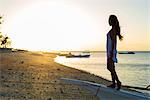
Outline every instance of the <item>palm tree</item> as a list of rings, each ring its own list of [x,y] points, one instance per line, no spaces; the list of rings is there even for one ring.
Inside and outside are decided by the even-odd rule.
[[[0,16],[0,24],[2,24],[2,20],[1,22],[2,19],[2,16]]]
[[[2,33],[0,31],[0,46],[1,48],[1,44],[3,37]]]
[[[8,36],[4,37],[5,38],[1,41],[1,45],[3,48],[7,48],[10,47],[11,43],[11,41],[9,37]]]
[[[0,32],[0,46],[1,48],[1,44],[3,37],[2,32]],[[0,16],[0,26],[2,23],[2,16]]]
[[[0,49],[1,47],[4,48],[9,48],[11,44],[11,39],[7,36],[3,36],[2,32],[0,32]],[[2,16],[0,16],[0,26],[2,24],[3,20]]]

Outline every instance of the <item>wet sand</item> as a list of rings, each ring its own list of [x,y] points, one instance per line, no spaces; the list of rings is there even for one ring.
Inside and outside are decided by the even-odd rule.
[[[84,80],[88,81],[95,82],[107,85],[111,83],[109,81],[94,75],[78,70],[59,64],[53,61],[56,56],[56,54],[43,52],[8,52],[6,53],[0,53],[0,100],[6,100],[11,99],[20,100],[24,99],[29,100],[98,100],[98,97],[95,96],[95,94],[81,86],[77,85],[67,84],[60,80],[60,78],[68,78]]]

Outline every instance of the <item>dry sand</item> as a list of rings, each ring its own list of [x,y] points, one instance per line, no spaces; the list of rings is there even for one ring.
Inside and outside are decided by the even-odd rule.
[[[54,57],[55,59],[56,55],[52,53],[36,52],[12,52],[10,53],[0,53],[0,100],[9,100],[7,99],[16,100],[20,100],[24,99],[29,100],[98,100],[98,97],[95,96],[95,94],[81,86],[69,84],[67,84],[60,80],[60,78],[68,78],[79,79],[88,81],[95,82],[107,85],[111,83],[110,82],[97,76],[78,70],[59,64],[55,62],[54,61]]]

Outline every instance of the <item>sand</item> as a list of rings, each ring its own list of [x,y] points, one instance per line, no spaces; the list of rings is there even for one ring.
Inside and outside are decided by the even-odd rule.
[[[98,100],[98,97],[94,95],[96,94],[78,85],[68,84],[60,80],[60,78],[68,78],[77,79],[94,82],[103,84],[107,85],[111,83],[109,81],[102,78],[86,72],[71,68],[54,62],[54,58],[56,57],[56,54],[44,52],[27,52],[21,51],[23,52],[12,52],[0,53],[0,100],[9,100],[7,99],[15,100],[20,100],[24,99],[29,100]]]

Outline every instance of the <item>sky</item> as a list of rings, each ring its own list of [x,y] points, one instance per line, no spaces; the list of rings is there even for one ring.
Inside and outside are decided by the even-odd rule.
[[[120,24],[121,29],[121,33],[124,37],[124,41],[118,41],[118,46],[117,44],[118,51],[128,51],[126,50],[135,51],[150,51],[150,0],[0,0],[0,14],[3,18],[4,22],[0,27],[0,31],[4,34],[10,37],[12,41],[12,47],[15,48],[34,50],[83,50],[106,51],[106,35],[111,28],[108,23],[109,15],[113,14],[117,16]]]

